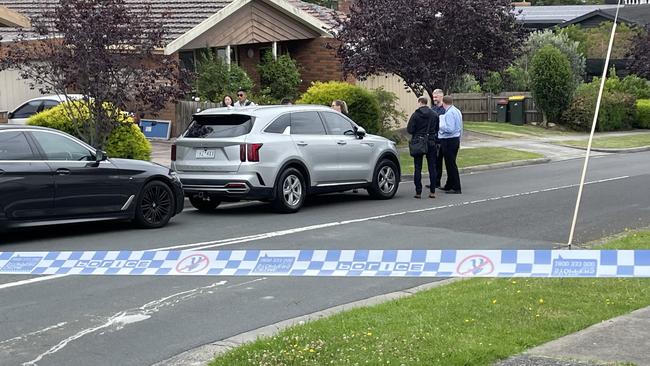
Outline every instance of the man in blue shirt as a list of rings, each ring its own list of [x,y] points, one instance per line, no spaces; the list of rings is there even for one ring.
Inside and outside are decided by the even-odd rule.
[[[440,89],[435,89],[432,94],[433,99],[432,104],[432,110],[439,116],[443,115],[446,112],[442,104],[442,99],[445,93]],[[436,159],[436,178],[435,180],[436,184],[436,188],[441,188],[442,168],[443,160],[443,156],[440,150],[440,145],[437,134],[436,137],[436,148],[437,152]]]
[[[457,155],[460,147],[460,140],[462,136],[463,123],[462,118],[462,113],[453,104],[453,98],[447,94],[442,100],[445,113],[440,116],[440,125],[438,135],[447,173],[447,182],[441,189],[447,193],[454,194],[461,194],[461,186],[458,168],[456,162]]]

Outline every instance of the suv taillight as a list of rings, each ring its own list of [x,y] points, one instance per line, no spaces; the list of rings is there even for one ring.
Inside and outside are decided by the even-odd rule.
[[[247,158],[249,162],[259,162],[260,157],[259,155],[259,151],[261,148],[263,144],[248,144],[247,147]]]
[[[247,145],[244,144],[240,145],[240,160],[241,162],[245,162],[246,160],[246,146]]]
[[[171,161],[176,161],[177,149],[176,145],[174,144],[172,144],[171,147]]]

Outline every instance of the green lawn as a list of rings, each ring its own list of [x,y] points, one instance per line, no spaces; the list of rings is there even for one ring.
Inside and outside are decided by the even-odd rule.
[[[482,133],[498,137],[507,138],[534,137],[548,137],[566,135],[567,133],[558,129],[548,129],[531,125],[516,126],[508,123],[486,122],[465,122],[463,129]]]
[[[650,279],[470,279],[439,287],[402,299],[371,307],[357,309],[288,329],[275,336],[236,349],[215,359],[210,365],[378,365],[488,365],[532,347],[580,330],[594,324],[629,312],[650,305]],[[608,243],[606,248],[650,248],[650,231],[635,233]]]
[[[476,148],[460,149],[457,161],[459,168],[520,160],[525,160],[545,157],[540,154],[506,148],[494,147],[484,147],[480,148]],[[414,164],[413,159],[407,151],[400,154],[400,162],[402,170],[402,174],[413,174],[414,168]],[[425,173],[426,171],[426,159],[424,159]]]
[[[626,136],[610,137],[599,137],[593,139],[592,147],[597,148],[630,148],[650,146],[650,133],[641,133],[643,134],[638,134]],[[588,140],[572,140],[570,141],[560,141],[558,144],[587,148]]]

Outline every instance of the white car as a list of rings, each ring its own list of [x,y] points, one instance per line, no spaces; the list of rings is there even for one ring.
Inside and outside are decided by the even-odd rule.
[[[56,106],[67,100],[65,95],[61,94],[57,95],[52,95],[34,98],[25,102],[13,111],[8,114],[8,124],[14,124],[25,125],[28,119],[33,115]],[[83,98],[83,95],[79,94],[68,94],[67,96],[69,100],[79,100]]]
[[[390,199],[396,194],[400,179],[399,155],[394,142],[382,137],[367,134],[360,126],[342,114],[326,107],[299,105],[295,106],[277,106],[209,109],[194,115],[192,123],[172,147],[172,168],[180,177],[185,193],[193,206],[203,211],[213,210],[223,201],[254,200],[270,201],[277,211],[289,213],[298,211],[309,194],[340,192],[353,189],[367,189],[371,196],[377,199]]]

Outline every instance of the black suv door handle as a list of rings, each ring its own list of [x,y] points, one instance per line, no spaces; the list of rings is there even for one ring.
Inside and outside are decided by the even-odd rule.
[[[56,174],[59,175],[68,175],[72,172],[68,169],[64,168],[60,168],[56,170]]]

